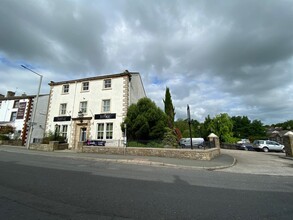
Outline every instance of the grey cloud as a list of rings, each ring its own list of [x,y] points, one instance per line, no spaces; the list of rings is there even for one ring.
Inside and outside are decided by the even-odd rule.
[[[0,12],[0,27],[6,31],[0,33],[0,42],[1,50],[9,56],[19,59],[28,59],[36,63],[41,62],[43,65],[56,70],[74,73],[82,71],[86,72],[95,70],[98,66],[102,66],[105,61],[104,50],[104,46],[101,37],[105,30],[105,25],[103,19],[99,14],[98,7],[94,8],[86,7],[79,3],[74,3],[70,1],[50,1],[43,5],[44,2],[27,1],[23,5],[16,1],[2,1]]]
[[[170,87],[173,99],[179,110],[188,103],[201,111],[193,111],[199,115],[216,114],[220,111],[249,114],[253,117],[260,116],[264,118],[271,116],[277,118],[277,114],[269,113],[276,111],[286,113],[288,118],[293,117],[288,110],[292,104],[284,105],[281,100],[285,93],[292,93],[293,80],[292,76],[293,52],[293,31],[290,24],[293,19],[293,5],[291,1],[281,1],[229,0],[213,2],[202,0],[171,1],[167,0],[145,1],[71,1],[27,1],[20,3],[14,0],[2,0],[0,4],[0,26],[1,30],[0,35],[0,54],[14,61],[27,63],[46,69],[51,73],[57,73],[54,80],[117,72],[127,69],[141,72],[148,93],[160,106],[164,94],[160,94],[166,86]],[[150,85],[155,77],[161,83],[156,87]]]

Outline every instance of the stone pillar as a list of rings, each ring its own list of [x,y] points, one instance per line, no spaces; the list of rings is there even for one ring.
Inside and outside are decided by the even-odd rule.
[[[211,133],[208,137],[209,142],[211,142],[215,148],[220,148],[220,144],[219,137],[213,133]]]
[[[48,150],[51,151],[58,150],[59,141],[51,141],[50,140],[49,145],[48,149],[49,148]]]
[[[214,138],[214,144],[216,148],[220,148],[220,142],[219,137],[215,137],[217,138]]]
[[[286,135],[286,133],[283,138],[284,146],[285,144],[286,156],[288,156],[293,157],[293,135],[291,134]]]
[[[82,152],[83,152],[83,148],[84,142],[78,142],[77,146],[75,150],[75,151],[79,153]]]

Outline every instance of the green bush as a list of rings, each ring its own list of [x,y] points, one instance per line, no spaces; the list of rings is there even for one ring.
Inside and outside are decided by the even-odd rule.
[[[145,148],[143,147],[148,148],[163,148],[163,143],[162,145],[161,141],[130,141],[127,143],[127,147],[140,147]]]
[[[59,143],[66,143],[66,141],[64,137],[51,131],[49,131],[45,136],[43,139],[42,143],[45,144],[49,144],[50,141],[59,141]]]
[[[178,144],[177,137],[175,132],[176,131],[169,128],[166,128],[166,133],[165,131],[164,137],[162,143],[165,146],[163,147],[174,148],[178,148]]]
[[[7,136],[5,135],[1,135],[0,133],[0,140],[9,140],[11,139]]]

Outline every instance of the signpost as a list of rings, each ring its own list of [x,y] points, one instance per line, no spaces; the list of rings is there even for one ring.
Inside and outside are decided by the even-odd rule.
[[[187,111],[188,121],[189,127],[190,139],[191,149],[193,149],[192,141],[191,126],[190,110],[189,105],[188,104],[187,107]]]

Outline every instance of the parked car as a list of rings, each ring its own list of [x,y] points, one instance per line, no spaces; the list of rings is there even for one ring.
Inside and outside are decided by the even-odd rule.
[[[236,147],[238,150],[255,151],[254,150],[253,145],[250,143],[239,143],[241,144],[237,144]]]
[[[250,143],[250,140],[248,139],[242,139],[239,141],[237,141],[237,144],[246,144]]]
[[[192,145],[193,147],[202,148],[204,144],[204,139],[202,138],[192,138]],[[182,138],[181,140],[180,138],[179,145],[183,148],[189,148],[191,147],[191,143],[190,138]]]
[[[275,141],[267,140],[255,140],[253,143],[253,148],[256,150],[261,150],[265,152],[272,151],[285,152],[285,146]]]

